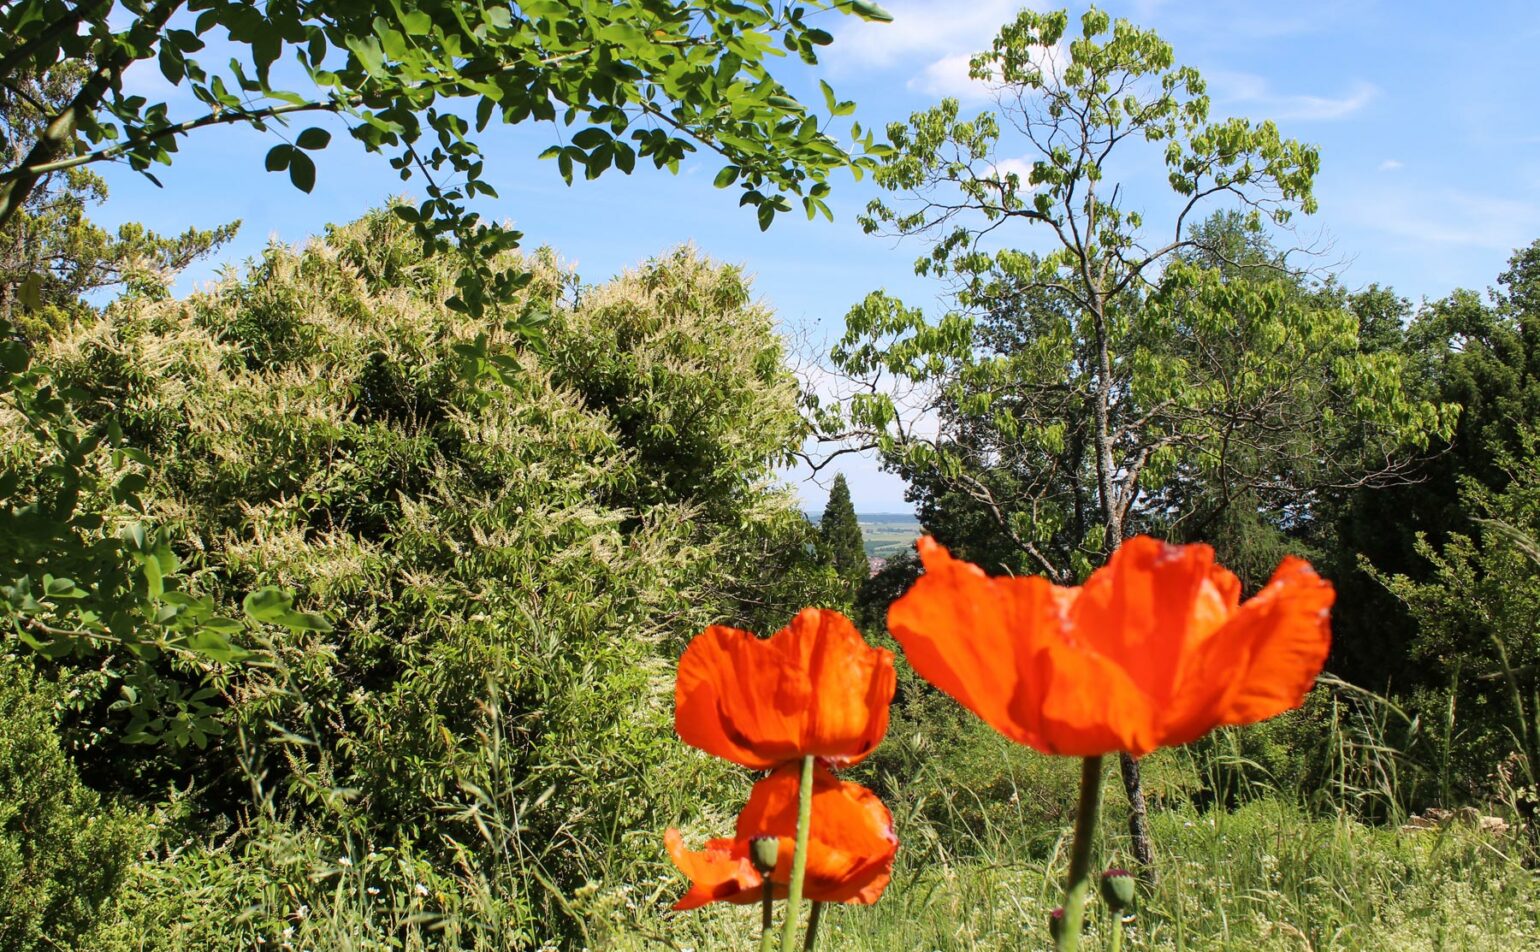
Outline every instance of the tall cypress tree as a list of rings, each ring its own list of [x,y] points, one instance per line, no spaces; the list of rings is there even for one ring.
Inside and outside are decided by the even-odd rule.
[[[858,587],[868,577],[868,564],[865,552],[863,535],[857,520],[847,483],[842,474],[837,473],[821,521],[820,530],[824,547],[838,574],[849,581],[853,587]]]

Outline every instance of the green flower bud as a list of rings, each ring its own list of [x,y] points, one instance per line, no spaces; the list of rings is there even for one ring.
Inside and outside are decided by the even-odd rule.
[[[1101,875],[1100,888],[1103,899],[1114,912],[1120,912],[1132,906],[1136,896],[1136,880],[1128,870],[1114,868],[1106,871]]]
[[[779,853],[779,838],[774,836],[761,836],[750,839],[750,860],[755,869],[763,876],[767,876],[777,865]]]

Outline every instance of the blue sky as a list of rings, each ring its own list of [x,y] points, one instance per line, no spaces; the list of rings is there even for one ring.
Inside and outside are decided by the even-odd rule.
[[[1299,224],[1300,240],[1324,249],[1349,287],[1382,283],[1413,299],[1441,297],[1456,287],[1489,287],[1514,248],[1540,238],[1540,111],[1534,108],[1540,3],[1494,0],[1475,5],[1379,0],[1304,0],[1287,4],[1236,0],[1128,0],[1103,4],[1109,12],[1156,30],[1207,79],[1215,114],[1275,119],[1283,133],[1320,146],[1324,165],[1315,185],[1321,210]],[[732,190],[715,190],[710,160],[688,163],[677,177],[648,170],[565,187],[552,164],[534,158],[555,136],[547,125],[487,131],[487,177],[501,196],[480,206],[485,215],[510,220],[526,234],[526,246],[551,245],[593,282],[689,240],[716,258],[746,265],[764,302],[805,350],[817,351],[838,335],[845,311],[868,292],[881,288],[928,307],[941,307],[937,288],[911,274],[921,245],[863,236],[854,215],[875,193],[869,184],[838,180],[834,196],[835,224],[784,215],[764,234]],[[241,233],[217,258],[189,270],[176,287],[183,293],[210,279],[221,264],[251,258],[270,240],[297,242],[414,187],[346,138],[338,125],[332,147],[318,156],[318,184],[308,198],[262,168],[263,154],[277,139],[243,129],[210,130],[183,142],[175,166],[158,172],[164,191],[119,167],[103,169],[112,197],[95,215],[104,225],[136,220],[164,233],[242,219]],[[855,119],[878,128],[950,95],[962,98],[965,110],[990,108],[986,91],[966,79],[966,56],[984,48],[1021,2],[890,0],[893,24],[879,25],[827,14],[836,41],[815,73],[790,68],[786,76],[811,104],[821,101],[811,85],[821,76],[859,105]],[[873,460],[847,456],[840,459],[859,511],[908,511],[901,481],[880,472]],[[131,88],[171,103],[173,116],[194,109],[191,97],[167,85],[150,62],[125,78]],[[1135,174],[1130,207],[1163,208],[1158,180]],[[827,486],[788,472],[810,509],[821,508]],[[1022,232],[1012,243],[1031,247],[1037,237]]]

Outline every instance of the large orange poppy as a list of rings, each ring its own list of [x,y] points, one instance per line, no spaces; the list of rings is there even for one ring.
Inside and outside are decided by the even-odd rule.
[[[928,536],[917,544],[926,571],[909,591],[889,607],[888,624],[916,671],[1009,738],[1047,753],[1087,757],[1122,750],[1139,757],[1158,747],[1186,744],[1217,726],[1253,723],[1300,705],[1325,662],[1330,642],[1329,615],[1335,592],[1303,559],[1287,557],[1258,595],[1240,604],[1240,581],[1215,563],[1212,549],[1204,545],[1170,545],[1142,535],[1128,540],[1081,586],[1061,588],[1042,578],[989,577],[975,565],[956,559]]]
[[[890,813],[873,792],[861,785],[839,780],[822,763],[815,766],[803,896],[811,901],[869,904],[877,900],[888,883],[898,844]],[[786,764],[755,784],[747,804],[739,815],[734,839],[710,839],[700,851],[687,850],[678,831],[670,828],[664,839],[674,864],[691,880],[691,887],[673,908],[690,909],[718,900],[742,904],[760,901],[764,882],[749,860],[750,842],[757,837],[774,836],[779,840],[777,864],[770,874],[775,899],[787,896],[795,844],[800,764]]]
[[[711,625],[690,643],[679,662],[676,684],[676,729],[682,740],[712,754],[756,770],[768,769],[812,755],[835,767],[859,762],[875,748],[885,733],[896,682],[892,653],[867,645],[851,622],[837,611],[808,608],[769,639],[761,639],[746,631]]]

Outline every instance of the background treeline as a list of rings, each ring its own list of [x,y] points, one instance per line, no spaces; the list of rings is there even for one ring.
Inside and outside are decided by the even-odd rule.
[[[1207,541],[1254,591],[1286,552],[1308,556],[1338,586],[1330,673],[1356,686],[1397,700],[1404,735],[1396,738],[1432,769],[1401,789],[1407,811],[1456,799],[1505,798],[1534,783],[1528,764],[1534,748],[1540,634],[1534,622],[1540,589],[1540,512],[1536,508],[1540,455],[1540,242],[1517,251],[1487,293],[1464,290],[1417,305],[1376,284],[1357,292],[1289,270],[1267,240],[1248,232],[1235,216],[1219,215],[1200,226],[1225,254],[1209,261],[1235,283],[1258,282],[1278,299],[1346,319],[1343,353],[1393,361],[1396,399],[1442,408],[1453,426],[1414,445],[1387,444],[1383,434],[1345,422],[1350,408],[1302,447],[1237,449],[1258,479],[1254,485],[1178,464],[1146,484],[1132,529],[1179,541]],[[1084,472],[1088,445],[1062,441],[1064,461],[1019,449],[1005,429],[1032,397],[1018,395],[1003,416],[995,403],[969,403],[983,386],[1003,386],[997,377],[980,382],[960,373],[938,388],[944,451],[954,466],[935,466],[932,446],[918,463],[899,446],[886,457],[905,478],[925,529],[994,572],[1041,572],[1010,522],[1058,504],[1073,513],[1075,488],[1065,473]],[[993,308],[978,319],[983,349],[996,364],[1027,360],[1047,320],[1040,300]],[[893,560],[861,593],[861,612],[869,625],[879,625],[886,604],[917,575],[913,557]],[[1342,401],[1341,362],[1326,355],[1306,385]],[[1053,524],[1071,551],[1082,530],[1069,519]],[[1267,763],[1280,776],[1293,775],[1306,764]],[[1528,793],[1517,800],[1527,811],[1534,806]]]

